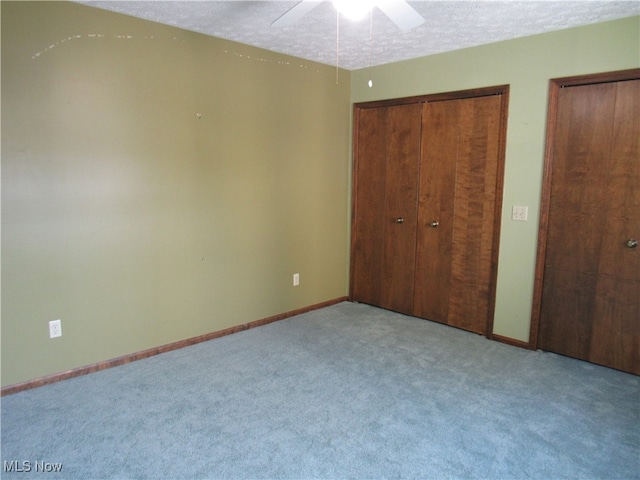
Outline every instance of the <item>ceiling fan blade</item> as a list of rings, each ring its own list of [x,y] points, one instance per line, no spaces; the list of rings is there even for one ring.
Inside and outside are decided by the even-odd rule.
[[[275,27],[285,27],[293,25],[301,18],[320,4],[323,0],[302,0],[273,22],[271,25]]]
[[[381,0],[376,3],[377,7],[391,19],[398,27],[404,31],[409,31],[425,22],[424,18],[404,0]]]

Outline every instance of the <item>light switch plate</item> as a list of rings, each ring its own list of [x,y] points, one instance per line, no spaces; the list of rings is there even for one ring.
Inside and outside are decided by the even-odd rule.
[[[512,213],[512,220],[517,221],[527,221],[528,213],[528,207],[524,206],[513,206]]]

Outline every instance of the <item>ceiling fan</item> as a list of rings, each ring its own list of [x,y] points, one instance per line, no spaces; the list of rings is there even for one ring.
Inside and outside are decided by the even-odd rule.
[[[409,31],[425,22],[424,18],[404,0],[332,0],[336,10],[351,19],[356,20],[360,19],[377,7],[403,31]],[[325,0],[302,0],[273,22],[271,26],[280,27],[286,27],[294,24],[305,15]]]

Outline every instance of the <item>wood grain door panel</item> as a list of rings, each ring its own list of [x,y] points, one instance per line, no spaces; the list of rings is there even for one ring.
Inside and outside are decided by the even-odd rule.
[[[490,288],[492,281],[493,254],[496,217],[501,214],[497,190],[498,186],[501,104],[501,97],[493,95],[466,100],[461,111],[460,121],[461,129],[454,209],[454,228],[452,238],[452,276],[449,307],[449,324],[478,333],[486,334],[490,312]]]
[[[358,194],[354,202],[353,236],[357,239],[352,248],[352,297],[358,301],[375,304],[381,298],[382,284],[379,280],[383,272],[384,236],[383,219],[379,212],[384,212],[384,196],[376,192],[384,192],[386,179],[385,147],[386,141],[386,112],[382,109],[364,109],[359,112],[356,142],[357,149],[356,162],[354,166],[354,192]]]
[[[415,255],[415,236],[417,220],[417,189],[420,164],[420,105],[413,105],[387,107],[388,118],[387,123],[389,134],[386,153],[387,163],[385,193],[385,206],[383,218],[385,234],[383,278],[383,288],[380,306],[397,311],[411,314],[413,310]]]
[[[498,188],[502,184],[499,176],[502,103],[501,96],[494,95],[427,103],[423,106],[423,168],[421,173],[417,246],[416,287],[414,305],[415,315],[483,334],[487,333],[491,310],[491,289],[493,273],[496,217],[500,211]],[[432,226],[434,221],[439,222],[437,227]]]
[[[354,112],[354,194],[352,221],[351,296],[354,301],[363,302],[485,334],[491,331],[495,291],[506,121],[508,98],[508,86],[358,104]]]
[[[426,103],[423,108],[423,131],[422,148],[423,164],[420,177],[419,214],[417,234],[414,311],[416,316],[443,323],[448,323],[448,313],[450,289],[453,219],[453,211],[458,151],[457,147],[459,135],[457,125],[459,116],[460,102],[454,101]],[[432,226],[432,222],[438,222],[438,226]]]
[[[364,109],[360,111],[358,117],[358,145],[356,166],[357,192],[355,211],[355,233],[357,240],[354,250],[352,295],[355,300],[376,305],[404,313],[413,313],[413,299],[415,255],[415,234],[417,218],[417,187],[420,159],[420,122],[421,108],[418,104]]]
[[[596,299],[590,347],[590,361],[640,374],[640,250],[628,248],[625,242],[631,238],[640,239],[640,80],[617,82],[611,144],[607,175],[608,192],[606,217],[602,223],[602,238],[597,282],[595,294]]]
[[[626,239],[640,237],[640,79],[615,82],[568,86],[558,90],[556,124],[553,143],[552,169],[544,262],[544,276],[541,295],[538,342],[540,348],[634,373],[640,374],[640,249],[626,247]]]

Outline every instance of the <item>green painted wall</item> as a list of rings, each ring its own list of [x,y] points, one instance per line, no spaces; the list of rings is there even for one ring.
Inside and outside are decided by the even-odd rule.
[[[349,72],[342,71],[337,85],[335,68],[71,3],[2,1],[2,386],[9,385],[270,316],[347,295],[348,282],[349,152]],[[48,320],[62,319],[62,338],[48,339]],[[301,286],[292,287],[292,273],[300,273]]]
[[[495,85],[510,84],[510,95],[502,220],[494,333],[526,342],[529,337],[544,152],[549,80],[553,78],[628,69],[640,67],[640,17],[626,19],[513,40],[372,68],[352,72],[352,102],[357,102],[461,90]],[[513,205],[529,206],[528,222],[524,223],[510,220]],[[367,86],[370,73],[374,83],[372,89]]]

